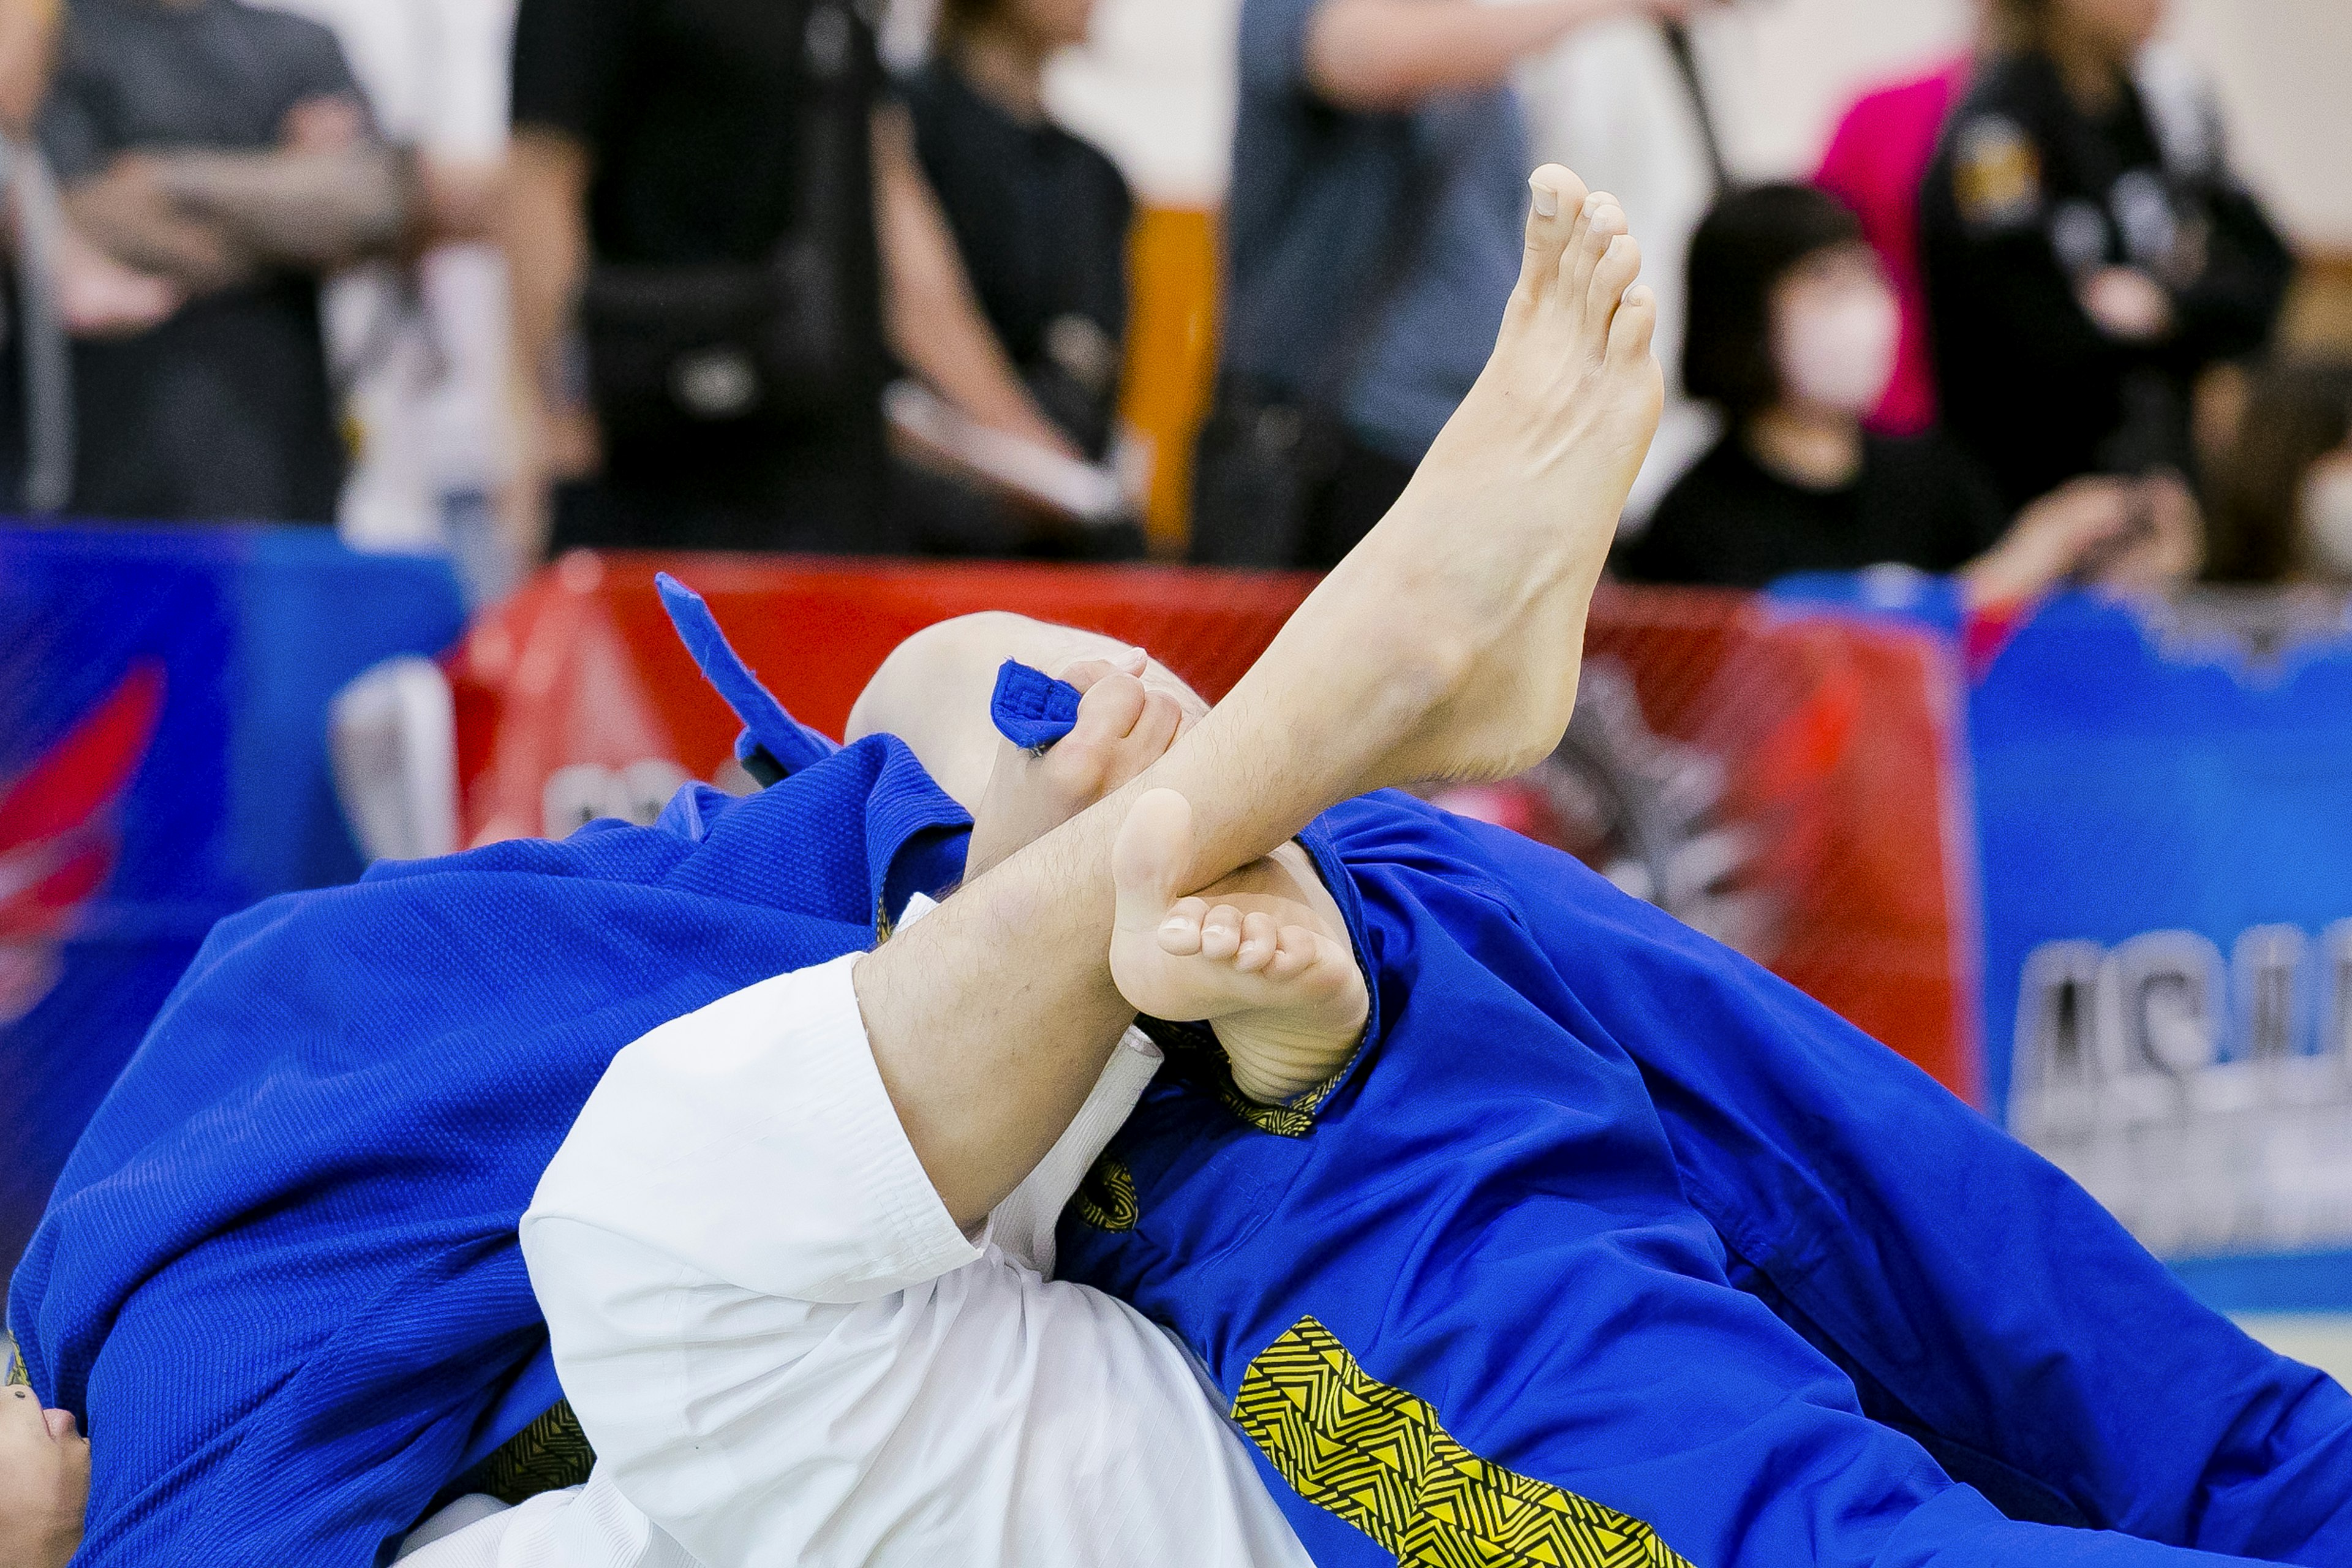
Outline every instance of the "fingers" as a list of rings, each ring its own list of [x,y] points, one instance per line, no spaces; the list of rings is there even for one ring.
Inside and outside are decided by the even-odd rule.
[[[1167,752],[1180,731],[1184,710],[1173,696],[1149,689],[1133,678],[1119,673],[1102,679],[1082,698],[1076,728],[1047,755],[1045,764],[1058,786],[1073,796],[1073,809],[1081,808],[1126,785]]]
[[[1149,655],[1143,648],[1127,648],[1116,656],[1080,659],[1049,674],[1086,693],[1097,682],[1110,676],[1122,675],[1139,678],[1149,664]]]
[[[1181,707],[1173,697],[1162,692],[1148,691],[1143,710],[1127,738],[1128,764],[1112,787],[1121,786],[1167,752],[1178,735],[1185,715]]]
[[[1536,170],[1529,179],[1531,195],[1519,285],[1513,294],[1514,304],[1531,303],[1558,278],[1561,258],[1568,247],[1587,195],[1586,186],[1574,174],[1556,163],[1548,163]]]
[[[1149,695],[1141,680],[1132,674],[1111,671],[1090,684],[1080,700],[1076,725],[1067,740],[1085,744],[1112,745],[1129,735],[1143,714]]]

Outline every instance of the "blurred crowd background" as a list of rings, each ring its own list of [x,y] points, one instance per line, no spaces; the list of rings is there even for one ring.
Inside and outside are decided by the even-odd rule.
[[[16,1256],[78,1135],[215,921],[281,890],[347,881],[367,864],[656,814],[689,777],[748,790],[732,719],[677,647],[651,584],[661,565],[705,594],[748,658],[803,720],[829,730],[897,640],[953,613],[1004,607],[1114,632],[1220,694],[1394,498],[1483,365],[1517,268],[1529,170],[1557,160],[1622,201],[1660,300],[1669,408],[1620,536],[1591,622],[1577,721],[1542,768],[1444,803],[1548,839],[1796,983],[2021,1132],[2231,1310],[2326,1313],[2326,1365],[2352,1369],[2352,6],[2340,0],[0,0],[0,1264]]]
[[[2063,583],[2352,582],[2352,179],[2344,167],[2352,11],[2317,0],[0,0],[0,111],[14,209],[9,363],[0,373],[0,488],[26,516],[331,523],[360,548],[449,552],[477,604],[571,545],[1329,565],[1382,513],[1482,363],[1515,269],[1527,170],[1557,159],[1622,197],[1663,298],[1672,407],[1620,542],[1624,577],[1755,587],[1793,572],[1895,563],[1958,575],[1972,605],[2012,603]]]

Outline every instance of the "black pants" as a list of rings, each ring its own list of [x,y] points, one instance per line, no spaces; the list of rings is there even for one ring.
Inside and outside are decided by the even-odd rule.
[[[1223,384],[1196,449],[1193,523],[1190,559],[1203,565],[1328,570],[1348,553],[1395,503],[1415,467],[1364,444],[1334,416],[1234,380]]]
[[[1306,547],[1297,565],[1322,570],[1335,566],[1393,507],[1416,468],[1349,437],[1345,438],[1331,478],[1309,511]]]
[[[599,478],[559,487],[554,497],[553,552],[575,548],[889,554],[902,552],[887,501],[887,466],[878,406],[779,434],[719,427],[645,446],[614,443],[607,450],[605,470]]]

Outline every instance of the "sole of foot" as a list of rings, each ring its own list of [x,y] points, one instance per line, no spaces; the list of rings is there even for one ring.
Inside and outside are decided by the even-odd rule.
[[[1194,896],[1179,896],[1193,851],[1191,806],[1181,795],[1160,788],[1139,796],[1122,825],[1112,858],[1118,901],[1110,960],[1114,978],[1127,1002],[1152,1017],[1212,1024],[1244,1094],[1267,1103],[1285,1102],[1331,1077],[1353,1053],[1368,1015],[1368,994],[1337,907],[1302,851],[1291,844]]]

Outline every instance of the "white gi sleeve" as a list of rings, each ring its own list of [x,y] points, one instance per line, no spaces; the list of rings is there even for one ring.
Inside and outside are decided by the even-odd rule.
[[[618,1055],[546,1173],[522,1225],[522,1243],[564,1387],[599,1457],[599,1476],[707,1564],[1246,1565],[1307,1563],[1247,1454],[1177,1344],[1123,1303],[1081,1286],[1050,1280],[992,1237],[1031,1248],[1050,1233],[1050,1216],[1139,1095],[1157,1061],[1139,1035],[1119,1049],[1079,1121],[1032,1179],[1060,1189],[1017,1193],[978,1242],[961,1232],[936,1194],[897,1121],[866,1043],[845,959],[752,985],[647,1035]]]

